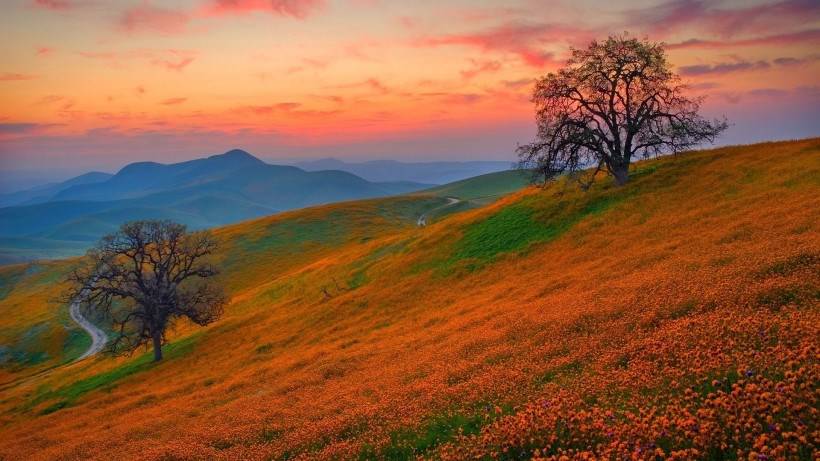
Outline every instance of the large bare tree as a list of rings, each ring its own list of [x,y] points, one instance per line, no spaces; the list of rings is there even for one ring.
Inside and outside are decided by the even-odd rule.
[[[215,242],[207,232],[188,233],[185,226],[168,221],[136,221],[122,225],[118,232],[102,238],[95,248],[89,250],[83,263],[70,274],[69,279],[72,285],[68,299],[79,304],[84,312],[96,312],[111,320],[116,336],[109,346],[109,351],[116,354],[129,354],[141,346],[152,344],[155,362],[162,359],[162,346],[166,340],[166,333],[178,318],[186,318],[198,325],[206,325],[218,319],[223,311],[225,298],[220,289],[208,280],[217,274],[217,269],[207,261],[216,248]]]
[[[611,174],[619,186],[628,182],[630,163],[637,158],[648,158],[664,153],[676,153],[707,141],[712,142],[727,126],[726,120],[708,120],[698,115],[702,99],[686,97],[686,87],[672,71],[662,44],[617,35],[602,42],[594,41],[585,49],[573,49],[565,67],[537,80],[532,99],[536,107],[537,140],[517,148],[521,167],[533,170],[540,179],[548,180],[566,172],[575,176],[587,188],[600,170]]]

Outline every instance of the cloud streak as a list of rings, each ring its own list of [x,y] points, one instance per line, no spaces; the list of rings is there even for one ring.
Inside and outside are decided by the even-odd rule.
[[[130,61],[134,60],[147,62],[152,65],[170,71],[180,72],[195,61],[198,53],[190,50],[168,49],[164,50],[134,50],[122,52],[104,51],[100,52],[96,51],[83,51],[76,53],[85,58],[103,61],[109,65],[115,67],[123,67]]]
[[[471,60],[472,64],[472,68],[460,71],[460,73],[463,79],[469,80],[483,73],[492,73],[500,70],[502,66],[500,62],[495,60],[486,60],[482,61],[478,60]]]
[[[304,19],[322,8],[325,4],[324,0],[211,0],[202,10],[203,14],[209,16],[218,16],[247,14],[257,12],[265,12],[281,16],[287,16],[299,19]]]
[[[820,41],[820,29],[812,29],[808,30],[790,33],[775,34],[734,40],[722,40],[692,39],[681,42],[668,44],[669,50],[682,49],[717,49],[739,47],[778,46],[784,46],[815,43]]]
[[[33,0],[32,3],[35,7],[51,10],[68,10],[73,8],[77,6],[75,2],[68,0]]]
[[[731,62],[723,62],[710,65],[706,64],[683,66],[679,68],[679,73],[684,76],[720,75],[737,72],[766,70],[774,67],[795,66],[811,63],[820,60],[820,55],[811,55],[802,58],[786,57],[775,58],[770,62],[765,60],[751,61],[738,59]]]
[[[746,61],[738,61],[736,62],[719,63],[714,65],[693,65],[680,67],[679,71],[680,75],[687,76],[696,76],[716,74],[723,74],[741,71],[745,71],[767,69],[772,65],[765,61],[758,61],[754,62]]]
[[[37,78],[35,75],[18,73],[7,73],[9,72],[0,74],[0,82],[19,81],[33,80],[33,79]]]
[[[508,24],[472,33],[443,35],[426,37],[416,41],[415,45],[421,47],[464,46],[477,48],[484,52],[493,53],[506,53],[518,56],[525,65],[537,68],[560,64],[552,52],[544,50],[546,46],[567,42],[568,37],[572,37],[573,44],[593,39],[594,34],[589,31],[570,26],[557,24]]]
[[[189,99],[185,97],[175,97],[173,98],[169,98],[164,100],[159,103],[166,106],[168,106],[178,105],[184,103]]]
[[[815,23],[820,17],[820,4],[815,0],[791,0],[734,8],[720,7],[718,3],[705,0],[671,0],[662,4],[625,12],[629,25],[640,29],[649,24],[648,31],[655,36],[667,36],[681,31],[696,30],[723,38],[732,38],[743,33],[771,33],[785,27],[790,28]]]
[[[189,21],[190,17],[187,13],[180,11],[154,6],[146,3],[131,8],[125,11],[122,15],[118,24],[121,29],[129,33],[142,32],[157,32],[164,35],[178,34],[184,32]]]

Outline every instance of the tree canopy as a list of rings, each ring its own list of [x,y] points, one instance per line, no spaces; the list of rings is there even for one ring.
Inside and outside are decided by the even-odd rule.
[[[68,298],[86,312],[95,311],[111,321],[116,335],[108,347],[111,353],[130,353],[141,346],[153,344],[155,361],[162,360],[162,346],[166,341],[166,332],[178,319],[185,318],[198,325],[206,325],[218,319],[222,313],[226,300],[220,288],[208,280],[219,273],[207,258],[216,250],[216,243],[207,232],[189,233],[184,225],[166,221],[136,221],[122,225],[118,232],[104,237],[95,248],[89,250],[82,264],[69,275],[72,286]]]
[[[613,176],[617,184],[622,185],[628,181],[629,165],[635,158],[646,158],[665,153],[676,153],[693,147],[705,141],[712,142],[727,126],[726,120],[708,120],[699,115],[702,99],[686,97],[686,87],[672,70],[666,56],[663,44],[616,35],[602,42],[594,41],[585,49],[573,49],[565,67],[538,79],[532,97],[536,109],[537,139],[518,148],[520,167],[533,170],[539,179],[548,180],[565,173],[574,175],[587,187],[599,172],[604,171]]]

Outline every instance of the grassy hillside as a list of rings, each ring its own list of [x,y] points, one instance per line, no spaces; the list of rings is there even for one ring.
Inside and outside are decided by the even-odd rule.
[[[530,180],[530,173],[519,170],[509,170],[500,172],[491,173],[462,180],[425,190],[423,193],[431,193],[435,195],[449,197],[457,197],[466,201],[473,201],[479,203],[488,203],[502,196],[518,190],[528,184]]]
[[[604,178],[586,193],[557,184],[544,189],[528,188],[483,207],[449,215],[422,229],[413,225],[416,215],[444,204],[452,192],[343,203],[290,212],[218,229],[224,283],[232,299],[223,319],[205,330],[179,326],[164,362],[153,366],[145,355],[116,359],[101,357],[56,367],[72,355],[51,349],[48,357],[6,367],[0,379],[0,457],[11,459],[99,458],[152,459],[405,459],[416,456],[445,459],[600,458],[611,459],[816,459],[820,330],[820,139],[707,150],[638,164],[628,185],[620,189]],[[10,267],[0,270],[0,345],[39,334],[44,344],[76,346],[64,325],[65,307],[47,301],[60,286],[53,281],[71,262]],[[36,351],[19,347],[26,358]]]

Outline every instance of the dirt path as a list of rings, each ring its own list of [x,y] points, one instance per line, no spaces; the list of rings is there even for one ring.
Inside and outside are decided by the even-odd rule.
[[[92,339],[92,343],[88,350],[75,360],[78,361],[98,353],[103,349],[108,339],[106,333],[94,325],[83,316],[79,308],[79,304],[75,302],[70,305],[70,315],[72,319],[90,335]]]
[[[417,227],[423,227],[427,225],[427,216],[428,214],[457,204],[461,202],[461,200],[457,198],[451,197],[447,197],[448,202],[442,205],[427,211],[427,213],[420,215],[417,221]]]

